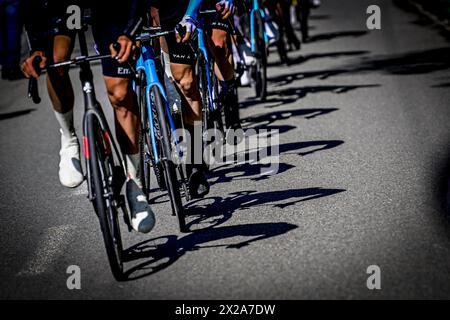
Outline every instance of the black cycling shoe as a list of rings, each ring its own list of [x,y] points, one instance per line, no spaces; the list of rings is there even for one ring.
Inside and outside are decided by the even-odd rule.
[[[210,186],[204,173],[203,170],[197,168],[193,168],[188,183],[190,194],[192,198],[193,199],[197,199],[202,198],[208,194],[210,190]]]

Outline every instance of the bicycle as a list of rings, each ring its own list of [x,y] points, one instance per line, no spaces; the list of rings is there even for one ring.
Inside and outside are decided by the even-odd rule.
[[[93,79],[93,74],[89,62],[110,58],[110,55],[99,55],[89,56],[85,35],[86,25],[78,34],[81,56],[64,62],[47,65],[46,69],[75,66],[80,66],[80,79],[82,86],[84,101],[83,138],[84,154],[88,192],[88,198],[92,203],[99,220],[108,259],[112,273],[116,280],[120,281],[124,280],[123,265],[124,261],[122,240],[118,216],[121,211],[124,221],[128,227],[128,231],[131,231],[130,217],[125,204],[125,197],[120,193],[126,180],[126,172],[122,156],[113,138],[107,121],[100,105],[96,98]],[[36,103],[41,103],[36,80],[32,77],[29,81],[28,96]],[[33,62],[36,70],[40,73],[38,56]]]
[[[219,96],[219,82],[216,76],[214,68],[215,64],[213,57],[209,53],[207,45],[207,35],[205,29],[205,18],[212,15],[218,15],[216,10],[199,11],[199,24],[197,29],[198,43],[198,48],[196,62],[196,70],[203,106],[203,138],[206,144],[209,140],[209,130],[217,130],[223,138],[224,134],[224,124],[222,114],[222,109],[223,110]],[[214,137],[218,137],[217,132]]]
[[[260,4],[260,0],[253,0],[250,12],[250,18],[251,50],[256,60],[256,62],[253,67],[252,74],[254,78],[256,95],[261,101],[265,101],[267,94],[267,72],[268,38],[266,33],[264,24],[265,20],[265,13]]]
[[[225,134],[223,118],[223,110],[219,95],[220,91],[219,82],[216,76],[214,68],[215,64],[213,57],[210,55],[207,44],[207,34],[205,28],[205,20],[209,16],[218,14],[216,10],[199,11],[199,16],[197,29],[197,46],[191,44],[196,38],[192,38],[190,44],[191,49],[196,58],[195,67],[195,71],[202,101],[202,125],[203,141],[205,145],[214,141],[210,141],[210,130],[215,130],[214,138],[222,140]],[[176,29],[182,38],[185,34],[185,31],[180,25]]]
[[[180,140],[177,134],[177,125],[169,106],[165,88],[161,81],[161,72],[152,46],[150,42],[175,31],[162,31],[158,28],[147,28],[137,39],[141,44],[141,54],[137,61],[136,70],[135,91],[137,95],[141,119],[141,133],[140,137],[141,151],[142,179],[145,193],[149,198],[150,184],[150,172],[152,166],[160,189],[167,189],[171,203],[172,212],[178,219],[180,232],[187,232],[182,198],[189,202],[191,198],[182,164],[183,153],[180,147]]]

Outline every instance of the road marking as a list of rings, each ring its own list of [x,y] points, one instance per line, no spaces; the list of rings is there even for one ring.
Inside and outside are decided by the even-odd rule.
[[[47,272],[54,262],[61,256],[71,239],[71,235],[76,228],[74,225],[63,225],[60,226],[48,228],[38,245],[34,255],[25,268],[18,273],[17,276],[35,276]]]

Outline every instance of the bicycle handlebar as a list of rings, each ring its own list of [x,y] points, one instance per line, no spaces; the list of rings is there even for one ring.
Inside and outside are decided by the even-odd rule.
[[[219,14],[217,10],[206,10],[202,11],[199,11],[199,15],[206,15]]]
[[[73,59],[62,62],[49,65],[44,68],[40,68],[39,64],[43,61],[40,56],[35,57],[32,64],[37,74],[40,75],[44,71],[51,69],[62,67],[66,67],[74,65],[78,65],[83,63],[88,62],[105,59],[105,58],[109,58],[112,56],[109,54],[107,55],[81,56]],[[39,95],[38,84],[37,79],[33,77],[29,79],[28,92],[28,98],[32,99],[33,103],[38,104],[42,101]]]
[[[174,30],[170,31],[160,31],[163,30],[159,27],[149,28],[145,29],[145,31],[151,31],[149,32],[144,32],[140,35],[136,37],[136,41],[140,41],[147,42],[157,38],[163,37],[175,32]],[[158,31],[159,32],[154,32],[154,31]]]

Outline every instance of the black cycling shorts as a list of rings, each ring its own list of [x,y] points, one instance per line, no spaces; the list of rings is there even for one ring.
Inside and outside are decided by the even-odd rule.
[[[124,27],[120,26],[114,26],[110,24],[102,23],[94,24],[92,28],[94,36],[96,54],[105,55],[110,54],[109,46],[117,41],[118,37],[123,34]],[[127,63],[121,64],[113,58],[106,58],[101,61],[102,65],[102,72],[104,76],[120,78],[130,78],[132,74],[131,66]],[[53,36],[49,37],[48,46],[46,51],[46,55],[49,59],[49,63],[53,63],[54,37],[60,35],[67,36],[72,39],[72,47],[70,51],[72,50],[76,40],[76,31],[69,30],[61,24],[57,25],[53,23]]]
[[[191,65],[195,64],[195,53],[192,49],[196,50],[197,46],[196,42],[191,41],[191,46],[185,43],[177,43],[175,33],[172,33],[164,37],[165,38],[168,46],[170,59],[170,63],[180,64]]]
[[[109,48],[111,44],[116,42],[119,36],[123,34],[124,28],[119,27],[108,24],[93,24],[93,31],[95,43],[95,48],[98,54],[103,55],[111,54]],[[132,70],[128,62],[121,64],[116,60],[112,58],[106,58],[101,61],[102,65],[102,72],[104,76],[119,78],[130,78],[132,75]]]
[[[232,25],[231,27],[229,20],[222,20],[218,14],[216,15],[211,15],[206,19],[206,23],[207,29],[211,30],[212,29],[216,29],[224,31],[231,33],[232,29]],[[211,0],[206,2],[205,7],[206,10],[214,10],[216,9],[216,5],[219,1],[215,0]],[[233,17],[230,17],[231,21],[232,21]]]

